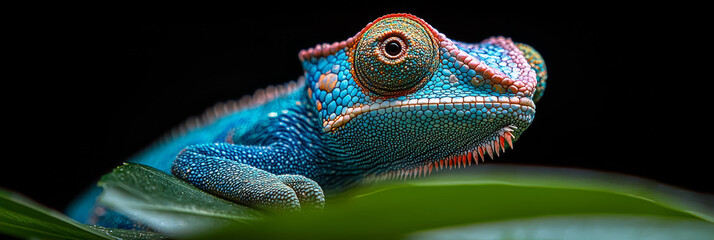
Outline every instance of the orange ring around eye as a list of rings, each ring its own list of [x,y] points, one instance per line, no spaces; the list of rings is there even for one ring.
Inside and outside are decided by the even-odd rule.
[[[380,54],[390,60],[385,60],[385,62],[390,61],[396,61],[402,58],[406,54],[408,46],[402,38],[398,36],[392,36],[384,40],[383,39],[380,49],[382,54]],[[391,53],[395,50],[397,50],[396,54]],[[395,45],[399,49],[393,49]]]
[[[395,97],[413,92],[425,85],[439,62],[438,45],[429,27],[414,19],[402,16],[397,16],[389,18],[384,18],[372,24],[357,37],[357,41],[352,54],[352,62],[355,79],[365,92],[384,97]],[[389,44],[395,44],[394,49],[388,49]]]

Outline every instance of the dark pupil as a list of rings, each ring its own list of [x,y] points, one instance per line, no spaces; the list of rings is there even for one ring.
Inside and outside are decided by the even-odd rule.
[[[385,52],[391,56],[397,56],[401,51],[401,46],[398,42],[394,41],[390,41],[392,42],[387,43],[385,47]]]

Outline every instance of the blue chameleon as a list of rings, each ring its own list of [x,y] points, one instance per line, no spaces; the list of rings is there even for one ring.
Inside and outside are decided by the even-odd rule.
[[[345,41],[318,45],[298,53],[305,74],[296,80],[280,86],[270,86],[240,100],[218,104],[203,116],[190,122],[128,161],[144,164],[171,174],[207,192],[254,208],[270,210],[292,210],[325,206],[325,194],[340,192],[358,183],[390,179],[404,179],[428,175],[434,170],[465,165],[498,155],[513,144],[532,122],[535,114],[535,103],[543,94],[547,77],[545,64],[539,53],[529,46],[503,37],[492,37],[477,43],[465,43],[451,40],[418,17],[408,14],[391,14],[379,18]],[[68,211],[69,216],[86,223],[121,228],[141,228],[140,220],[131,220],[94,202],[101,189],[95,188],[79,198]]]

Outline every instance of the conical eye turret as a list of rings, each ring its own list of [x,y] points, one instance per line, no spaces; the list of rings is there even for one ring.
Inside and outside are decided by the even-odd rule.
[[[363,87],[375,94],[389,97],[403,95],[419,89],[431,76],[438,63],[438,44],[430,31],[418,21],[402,16],[397,16],[379,20],[363,33],[358,41],[354,54],[354,66],[357,82]]]

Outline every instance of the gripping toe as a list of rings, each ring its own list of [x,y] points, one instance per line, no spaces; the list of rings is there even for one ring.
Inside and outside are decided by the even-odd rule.
[[[267,150],[242,146],[222,144],[206,144],[189,146],[177,156],[172,166],[172,174],[194,185],[200,189],[244,205],[261,209],[272,210],[284,210],[291,211],[303,208],[316,208],[323,207],[325,202],[324,194],[320,186],[314,181],[301,175],[278,175],[244,163],[243,156],[264,155],[270,155],[265,152],[256,152]],[[252,150],[256,154],[251,154]]]
[[[325,198],[324,193],[321,187],[314,181],[306,177],[299,175],[279,175],[278,178],[284,184],[288,186],[294,190],[300,202],[300,207],[304,209],[309,208],[323,208],[325,204]]]

